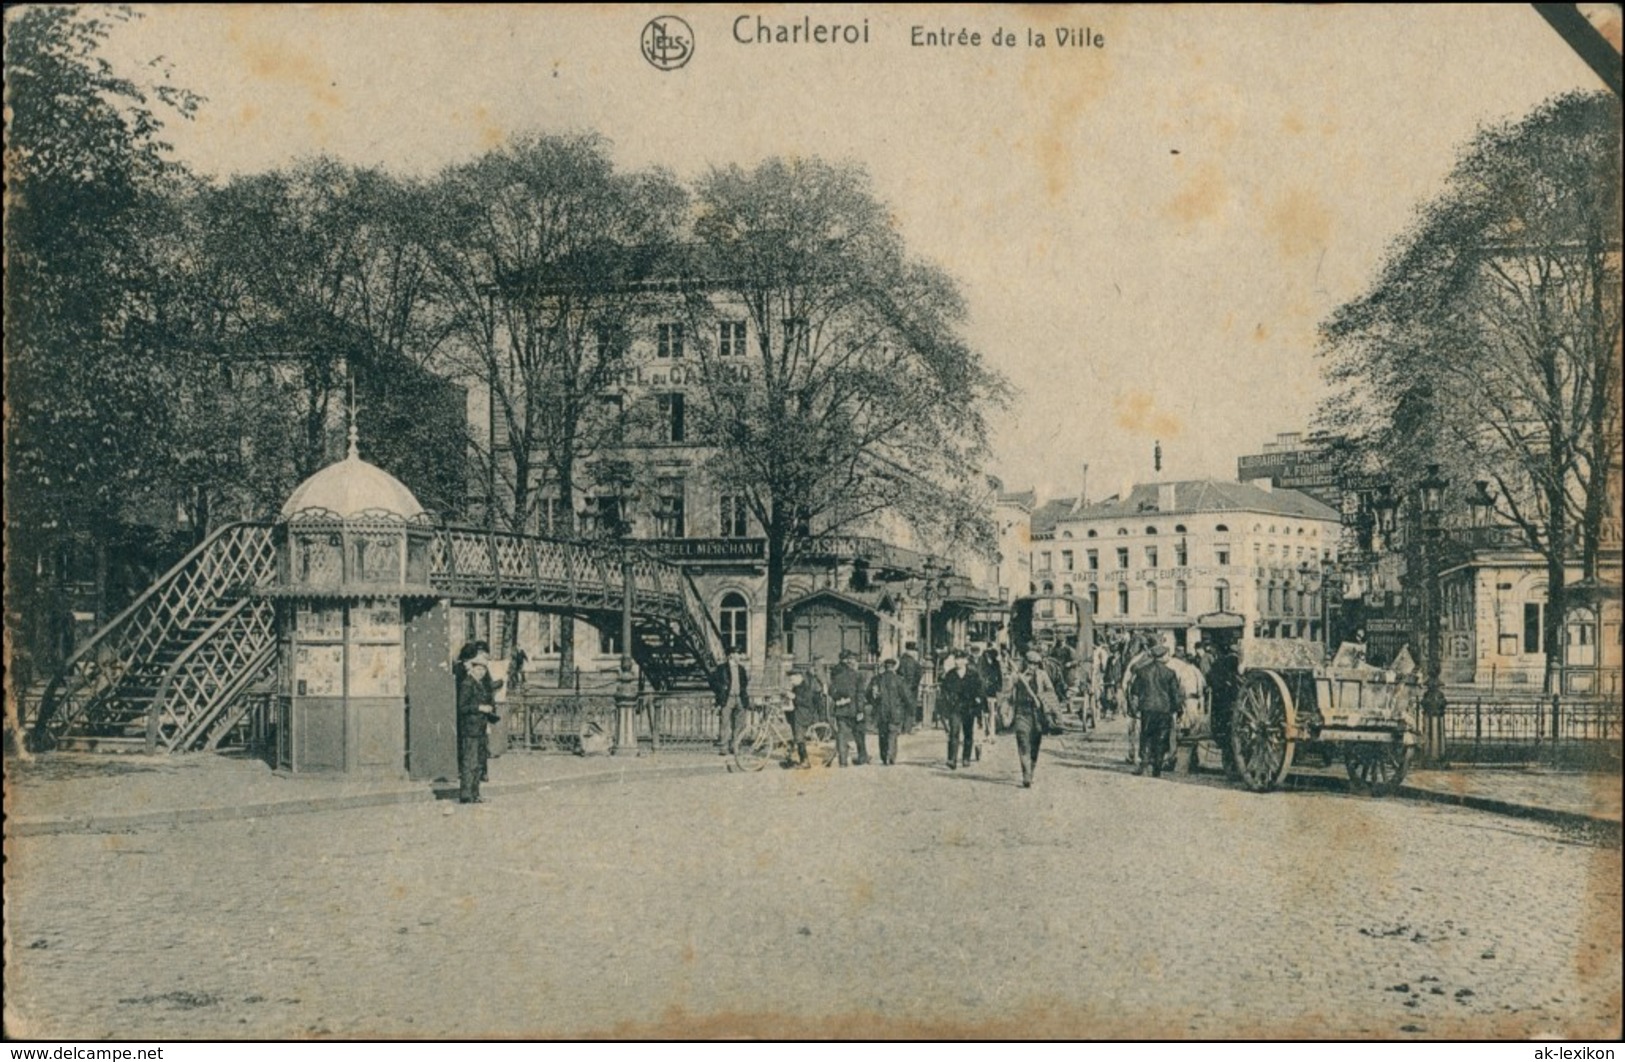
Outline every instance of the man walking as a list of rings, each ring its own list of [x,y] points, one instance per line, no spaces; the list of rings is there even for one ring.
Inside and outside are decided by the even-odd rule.
[[[1131,709],[1139,719],[1140,729],[1139,762],[1132,773],[1140,776],[1149,765],[1153,777],[1161,777],[1173,722],[1183,707],[1184,695],[1176,676],[1166,663],[1169,651],[1166,645],[1158,643],[1151,647],[1149,659],[1135,670],[1130,684],[1128,698]]]
[[[966,654],[956,650],[950,653],[951,668],[941,679],[937,700],[938,714],[943,718],[947,733],[947,757],[949,769],[957,769],[962,761],[967,767],[972,761],[975,723],[984,707],[985,694],[979,673],[969,669]]]
[[[711,682],[719,715],[719,750],[731,755],[736,752],[746,713],[750,710],[749,677],[742,654],[736,649],[729,651],[725,662],[714,671]],[[725,748],[721,748],[723,732],[729,734]]]
[[[829,693],[832,703],[836,729],[837,756],[840,767],[848,766],[848,741],[854,741],[856,746],[856,765],[866,765],[869,761],[864,720],[864,678],[854,665],[856,654],[850,650],[841,650],[837,665],[830,673]]]
[[[905,686],[898,672],[898,661],[887,657],[882,663],[882,670],[869,685],[867,698],[878,736],[881,765],[895,765],[898,739],[907,726],[909,707]]]
[[[923,723],[923,713],[919,695],[919,691],[923,670],[915,651],[915,642],[907,643],[898,665],[898,673],[907,693],[908,698],[907,731],[912,732],[915,728]]]
[[[1042,653],[1029,649],[1012,687],[1013,727],[1016,738],[1023,788],[1031,787],[1047,719],[1059,709],[1059,699],[1043,663]]]

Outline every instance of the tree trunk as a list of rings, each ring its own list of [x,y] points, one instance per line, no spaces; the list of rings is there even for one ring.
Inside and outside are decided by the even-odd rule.
[[[784,642],[782,605],[783,601],[788,539],[787,516],[782,505],[776,500],[772,503],[771,518],[767,530],[767,574],[765,599],[766,619],[765,652],[776,655],[783,652]]]
[[[561,517],[568,523],[565,528],[551,527],[551,534],[575,541],[579,530],[575,525],[574,488],[572,461],[566,460],[555,464],[555,473],[557,477]],[[573,684],[576,668],[575,617],[563,615],[560,619],[558,684],[560,688],[568,688]]]
[[[1547,485],[1549,513],[1545,555],[1547,571],[1547,604],[1543,617],[1543,636],[1545,643],[1545,688],[1548,693],[1560,693],[1560,677],[1563,660],[1562,640],[1565,627],[1566,595],[1565,591],[1567,530],[1562,490],[1560,481],[1555,487]]]

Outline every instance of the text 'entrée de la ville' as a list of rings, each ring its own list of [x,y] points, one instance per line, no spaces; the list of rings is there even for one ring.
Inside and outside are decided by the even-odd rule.
[[[938,49],[1044,47],[1103,49],[1106,44],[1104,34],[1089,27],[1056,27],[1052,29],[1009,29],[999,26],[990,33],[983,28],[914,25],[909,28],[910,47]],[[733,20],[732,36],[738,44],[779,45],[868,45],[871,41],[871,30],[868,18],[852,23],[817,22],[811,17],[782,21],[766,19],[759,15],[740,15]]]

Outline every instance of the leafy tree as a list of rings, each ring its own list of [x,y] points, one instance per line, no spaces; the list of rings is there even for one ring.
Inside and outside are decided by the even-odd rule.
[[[784,577],[793,561],[822,537],[890,520],[912,525],[927,537],[988,545],[992,534],[975,500],[986,437],[985,414],[1007,394],[1006,384],[960,336],[964,305],[952,279],[934,266],[912,259],[861,170],[814,159],[770,160],[749,173],[737,167],[714,170],[701,181],[686,307],[701,368],[696,417],[700,435],[716,447],[707,469],[720,490],[742,497],[766,533],[768,646],[781,644]],[[743,322],[750,350],[723,350],[724,325],[732,346]],[[967,519],[980,529],[967,536]]]
[[[168,365],[151,339],[165,259],[158,249],[169,214],[165,193],[187,176],[166,154],[158,111],[190,118],[199,98],[168,84],[144,85],[117,76],[97,51],[116,23],[135,16],[119,8],[95,17],[75,8],[35,6],[8,11],[5,43],[7,208],[5,320],[7,386],[6,475],[8,629],[49,658],[62,650],[64,639],[44,632],[69,606],[60,594],[65,567],[74,553],[94,556],[98,612],[108,612],[108,577],[127,522],[151,515],[139,512],[139,488],[165,460],[163,441],[170,422]]]
[[[1370,292],[1339,309],[1323,327],[1330,376],[1340,389],[1322,411],[1321,424],[1356,441],[1359,458],[1403,484],[1415,484],[1427,462],[1441,463],[1457,484],[1484,477],[1495,482],[1499,516],[1546,560],[1549,607],[1544,621],[1549,673],[1560,664],[1566,564],[1578,554],[1586,576],[1594,580],[1604,533],[1617,531],[1620,425],[1620,113],[1618,100],[1610,94],[1572,94],[1551,101],[1522,121],[1484,130],[1466,147],[1442,194],[1423,208],[1416,223],[1391,252]]]
[[[369,459],[397,475],[431,508],[450,513],[462,508],[465,470],[463,398],[429,370],[448,332],[425,245],[423,189],[375,170],[353,168],[319,157],[284,170],[240,177],[197,197],[202,263],[195,276],[188,353],[213,369],[226,388],[255,396],[260,410],[275,410],[270,423],[232,417],[199,430],[252,431],[234,446],[210,448],[215,454],[246,450],[255,456],[246,478],[216,477],[212,489],[227,493],[248,490],[261,511],[274,507],[293,485],[335,457],[334,428],[350,382],[357,386],[364,453]],[[291,441],[283,428],[264,433],[275,421],[299,425]],[[237,404],[223,395],[222,409]]]

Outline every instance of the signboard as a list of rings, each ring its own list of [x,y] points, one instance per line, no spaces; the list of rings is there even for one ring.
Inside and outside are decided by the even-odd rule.
[[[767,556],[765,538],[741,538],[735,539],[707,538],[703,539],[656,539],[639,542],[667,560],[683,562],[763,562]]]

